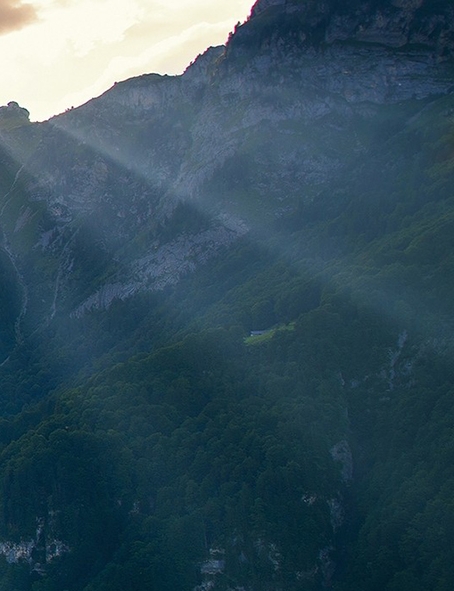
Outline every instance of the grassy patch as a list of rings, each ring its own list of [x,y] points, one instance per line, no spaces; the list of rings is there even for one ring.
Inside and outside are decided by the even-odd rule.
[[[246,337],[244,342],[247,346],[252,345],[256,345],[261,344],[270,340],[277,332],[286,331],[293,331],[295,328],[295,323],[293,322],[288,324],[279,326],[268,330],[262,334],[258,335],[253,335]]]

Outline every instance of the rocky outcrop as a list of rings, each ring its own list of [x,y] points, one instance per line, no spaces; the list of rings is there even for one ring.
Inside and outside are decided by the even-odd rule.
[[[33,539],[17,541],[4,541],[0,542],[0,555],[4,556],[7,562],[11,564],[17,564],[21,562],[27,562],[31,568],[41,574],[45,572],[45,565],[57,558],[70,551],[69,546],[60,540],[45,535],[45,529],[44,520],[38,518],[36,533]]]
[[[252,18],[265,17],[267,13],[280,11],[281,15],[292,15],[300,20],[300,28],[303,34],[300,38],[302,42],[315,38],[308,34],[311,29],[317,31],[316,41],[330,44],[337,41],[352,41],[378,44],[395,48],[405,47],[411,45],[424,45],[440,57],[447,57],[454,52],[454,7],[452,2],[433,2],[429,0],[377,0],[341,2],[334,0],[323,0],[319,2],[312,0],[259,0],[252,9]]]
[[[22,107],[16,101],[11,101],[5,106],[0,106],[0,131],[5,130],[10,130],[30,123],[29,118],[30,114],[28,110]]]
[[[160,246],[154,245],[150,251],[142,257],[131,264],[129,281],[110,283],[103,286],[80,305],[72,313],[72,317],[80,317],[92,310],[99,309],[107,309],[114,300],[124,300],[138,293],[146,291],[153,292],[160,291],[169,286],[176,284],[182,276],[191,272],[217,255],[221,249],[227,248],[248,231],[244,223],[235,219],[223,217],[222,223],[197,234],[191,235],[182,235],[175,240]]]
[[[353,477],[353,458],[351,450],[349,443],[345,440],[341,440],[333,446],[330,450],[331,456],[335,462],[339,462],[341,466],[341,476],[342,482],[346,484],[350,483]]]
[[[22,561],[32,564],[34,563],[34,554],[37,550],[41,551],[39,544],[36,540],[29,540],[27,541],[16,542],[8,541],[0,542],[0,555],[3,555],[8,563],[12,564],[16,564]],[[51,562],[54,559],[61,556],[69,551],[68,545],[59,540],[49,540],[44,547],[45,563]]]

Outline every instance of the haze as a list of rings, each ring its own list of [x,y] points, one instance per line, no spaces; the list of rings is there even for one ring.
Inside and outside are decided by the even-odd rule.
[[[44,120],[73,106],[77,106],[102,93],[116,82],[133,76],[151,72],[173,74],[180,74],[196,56],[210,46],[224,43],[237,22],[245,21],[250,11],[253,0],[154,0],[37,0],[27,3],[17,0],[0,0],[0,65],[2,73],[2,84],[0,90],[0,104],[16,101],[31,112],[31,120]]]

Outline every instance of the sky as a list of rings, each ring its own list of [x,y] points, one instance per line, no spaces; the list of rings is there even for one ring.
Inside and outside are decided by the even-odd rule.
[[[223,44],[236,24],[245,21],[255,0],[0,0],[0,106],[14,100],[30,111],[31,121],[41,121],[101,94],[115,83],[143,73],[181,74],[194,58],[209,46]]]

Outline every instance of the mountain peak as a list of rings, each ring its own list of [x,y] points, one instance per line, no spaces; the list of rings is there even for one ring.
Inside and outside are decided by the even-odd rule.
[[[454,2],[450,0],[370,0],[363,2],[356,0],[345,1],[337,0],[258,0],[252,9],[250,21],[246,24],[254,26],[262,31],[267,28],[272,36],[280,35],[285,37],[286,33],[308,44],[332,43],[338,41],[351,41],[380,44],[391,47],[403,47],[409,45],[421,45],[431,48],[440,56],[446,57],[454,54]],[[273,21],[273,27],[266,26],[267,21]]]
[[[16,128],[28,123],[30,114],[28,110],[22,107],[15,101],[11,101],[5,106],[0,106],[0,129],[4,130]]]

